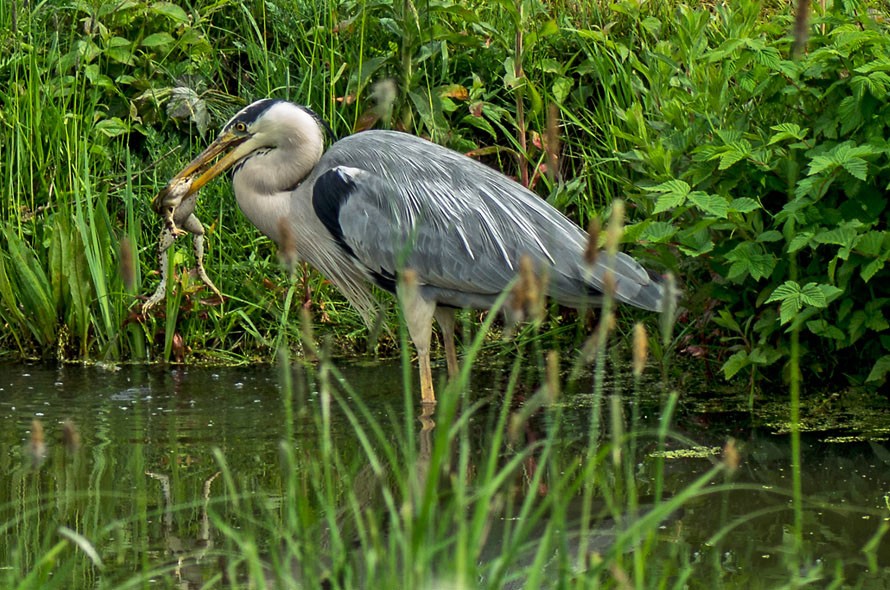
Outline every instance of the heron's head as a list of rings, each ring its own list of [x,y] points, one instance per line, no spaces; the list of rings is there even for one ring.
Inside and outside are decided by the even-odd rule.
[[[211,180],[254,155],[285,147],[296,154],[305,153],[307,158],[320,157],[324,141],[324,132],[327,126],[309,109],[284,101],[273,99],[261,99],[242,109],[225,124],[219,136],[168,183],[167,187],[175,186],[191,178],[191,183],[182,199],[198,191]],[[165,187],[155,200],[162,200],[167,191]]]

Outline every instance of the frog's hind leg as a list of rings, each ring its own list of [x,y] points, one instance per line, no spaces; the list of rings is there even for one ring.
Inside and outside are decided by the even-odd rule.
[[[159,235],[158,254],[160,275],[160,282],[154,293],[142,304],[142,313],[149,311],[154,306],[165,298],[168,279],[168,256],[167,251],[174,242],[176,238],[175,234],[164,227]]]
[[[199,219],[194,215],[190,215],[182,225],[187,231],[193,234],[193,245],[195,256],[197,274],[206,286],[223,302],[223,296],[207,275],[203,262],[204,254],[204,228]]]

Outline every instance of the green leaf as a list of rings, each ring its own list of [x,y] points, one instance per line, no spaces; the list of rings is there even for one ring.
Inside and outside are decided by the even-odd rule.
[[[851,248],[857,236],[855,229],[849,226],[819,232],[814,237],[814,242],[821,244],[828,244]]]
[[[655,206],[653,213],[660,213],[682,205],[685,201],[687,196],[691,192],[691,187],[684,181],[674,179],[649,188],[648,191],[652,193],[660,193]]]
[[[655,243],[666,243],[677,233],[677,229],[669,222],[656,221],[649,224],[640,236],[641,239]]]
[[[881,256],[886,257],[890,248],[884,245],[890,237],[890,233],[879,231],[870,231],[859,236],[855,241],[854,248],[857,252],[866,256],[875,257]]]
[[[116,137],[125,134],[129,132],[129,127],[118,117],[113,117],[108,119],[104,119],[95,124],[95,129],[107,137]]]
[[[780,241],[784,238],[780,231],[774,230],[769,230],[764,232],[763,232],[757,236],[757,241],[762,242],[773,242]]]
[[[797,298],[790,298],[782,300],[780,307],[780,320],[781,324],[785,324],[792,320],[799,311],[801,307],[800,300]]]
[[[688,194],[688,199],[700,209],[710,214],[720,218],[726,218],[729,210],[729,207],[726,199],[717,195],[713,195],[699,191],[695,191]]]
[[[835,286],[827,284],[819,284],[818,287],[822,292],[826,302],[830,304],[832,302],[842,295],[844,294],[844,290]]]
[[[169,18],[178,24],[188,24],[188,16],[184,9],[174,3],[166,2],[155,2],[150,8],[152,12]]]
[[[766,301],[765,303],[771,303],[777,301],[782,301],[791,298],[796,298],[800,292],[800,286],[797,282],[789,280],[777,287]]]
[[[809,244],[813,236],[812,232],[806,231],[808,232],[801,232],[794,236],[788,244],[787,249],[788,253],[793,253],[798,251]]]
[[[821,289],[820,286],[813,282],[810,282],[803,286],[800,291],[800,301],[804,304],[819,308],[823,308],[827,307],[827,300],[825,294]]]
[[[786,140],[792,140],[801,141],[806,137],[808,130],[806,129],[802,129],[799,125],[792,123],[786,123],[770,127],[773,130],[778,132],[770,137],[768,144],[769,145]]]
[[[750,364],[747,353],[743,350],[735,353],[723,364],[722,369],[726,380],[730,379],[736,375],[739,371]]]
[[[740,198],[736,198],[731,201],[729,205],[729,209],[731,212],[748,213],[762,208],[760,204],[754,199],[746,197],[742,197]]]
[[[718,167],[719,170],[726,170],[736,163],[750,156],[751,152],[751,145],[746,141],[740,141],[729,144],[720,156],[720,161]]]
[[[823,319],[819,319],[806,322],[807,329],[812,333],[818,336],[839,341],[843,341],[847,338],[843,331],[833,325],[829,324],[827,320]]]
[[[574,86],[574,81],[572,78],[561,76],[554,81],[552,87],[552,92],[557,104],[563,104]]]
[[[842,124],[842,132],[845,134],[861,125],[863,121],[862,116],[861,103],[857,98],[851,95],[842,99],[838,105],[837,112]]]
[[[808,175],[813,176],[828,171],[832,171],[838,167],[838,164],[836,160],[826,155],[820,155],[812,157],[810,164]]]
[[[146,37],[142,41],[142,45],[145,47],[156,47],[170,45],[174,44],[175,42],[174,38],[169,33],[163,32],[155,33]]]
[[[862,267],[861,272],[861,277],[863,281],[867,282],[878,272],[883,269],[885,263],[885,259],[875,259],[870,262]]]
[[[866,161],[860,158],[851,158],[840,163],[846,171],[856,178],[862,181],[866,181],[867,179],[868,165]]]
[[[890,355],[886,355],[879,358],[873,366],[869,374],[866,379],[866,382],[879,381],[883,381],[890,370]]]
[[[719,326],[733,331],[738,333],[742,332],[741,328],[731,312],[727,310],[720,310],[717,316],[712,319],[713,322]]]

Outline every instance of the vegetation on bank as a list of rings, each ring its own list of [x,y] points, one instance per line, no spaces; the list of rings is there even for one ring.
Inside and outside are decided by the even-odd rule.
[[[183,273],[163,315],[142,317],[136,296],[152,292],[157,281],[155,251],[160,222],[148,204],[161,185],[202,147],[235,109],[252,99],[270,95],[309,104],[341,135],[372,125],[406,129],[475,156],[528,184],[583,226],[607,212],[614,197],[629,203],[626,248],[652,267],[676,274],[686,295],[683,337],[672,346],[718,363],[727,378],[781,377],[791,355],[791,331],[799,332],[806,379],[880,384],[890,369],[890,327],[885,316],[890,252],[886,191],[890,181],[887,96],[890,89],[890,30],[880,3],[850,1],[813,5],[806,45],[795,48],[789,9],[746,0],[727,6],[624,2],[612,4],[534,1],[466,2],[195,2],[185,7],[169,2],[101,1],[94,2],[7,4],[0,11],[3,50],[0,54],[0,232],[4,237],[0,263],[0,344],[7,357],[108,360],[202,359],[229,362],[270,359],[282,336],[298,343],[299,322],[286,320],[310,293],[314,321],[352,345],[367,337],[358,317],[320,276],[300,271],[292,282],[270,247],[237,211],[227,182],[217,182],[203,191],[198,213],[208,228],[208,272],[228,298],[217,306]],[[192,256],[183,242],[174,260],[179,270],[189,265]],[[391,80],[399,90],[387,101],[381,80]]]

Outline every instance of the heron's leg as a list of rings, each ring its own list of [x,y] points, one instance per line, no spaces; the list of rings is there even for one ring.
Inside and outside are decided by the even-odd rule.
[[[435,311],[435,317],[442,331],[445,350],[448,373],[450,379],[455,378],[459,371],[454,335],[455,319],[455,309],[447,307],[437,307]]]
[[[222,301],[223,297],[221,293],[209,278],[203,265],[204,250],[203,246],[204,238],[204,229],[199,219],[194,215],[190,215],[183,224],[184,228],[193,234],[193,247],[195,255],[196,270],[199,277],[206,286],[211,289],[216,296]]]
[[[436,307],[435,302],[429,301],[418,295],[416,285],[399,290],[408,331],[417,351],[419,364],[422,403],[431,404],[436,402],[432,379],[430,359],[430,343],[432,331],[432,322]]]
[[[175,234],[164,227],[159,235],[158,250],[158,255],[160,275],[160,282],[156,290],[142,306],[142,311],[145,312],[165,298],[168,278],[168,256],[167,251],[176,239]]]

